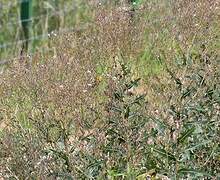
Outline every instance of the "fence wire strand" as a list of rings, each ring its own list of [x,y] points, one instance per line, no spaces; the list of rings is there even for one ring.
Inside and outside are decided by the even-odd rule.
[[[10,22],[6,24],[4,24],[4,28],[5,26],[9,26],[13,27],[13,25],[19,25],[24,22],[33,22],[33,21],[41,19],[45,17],[51,17],[56,15],[60,15],[64,13],[68,13],[72,11],[76,10],[76,7],[71,8],[60,11],[55,11],[51,13],[43,14],[27,19],[22,20],[18,20],[14,22]]]
[[[48,38],[52,37],[57,34],[57,35],[61,35],[61,34],[70,32],[76,30],[82,29],[88,25],[88,24],[81,26],[78,28],[71,27],[67,28],[63,28],[59,30],[55,30],[50,33],[46,33],[30,37],[30,38],[22,40],[18,40],[9,42],[8,43],[0,44],[0,51],[2,50],[7,51],[7,48],[14,47],[12,46],[21,48],[21,46],[20,45],[26,42],[31,42],[31,41],[48,39]],[[42,14],[38,16],[33,17],[25,20],[21,20],[14,22],[10,22],[3,26],[9,26],[13,27],[14,26],[20,28],[21,28],[21,22],[32,21],[33,24],[33,22],[39,19],[45,19],[47,16],[49,20],[52,16],[56,15],[65,14],[78,9],[76,6],[71,7],[73,8],[67,8],[63,10],[57,11],[52,12],[47,14]],[[21,56],[17,56],[19,57],[12,58],[6,57],[6,59],[0,59],[0,65],[21,58]],[[154,24],[155,23],[162,22],[168,19],[162,17],[162,18],[151,20],[150,19],[147,23],[150,25]],[[23,2],[27,2],[29,0],[18,0],[18,4]],[[170,18],[170,20],[173,20],[173,18]],[[28,55],[33,55],[32,53]],[[20,25],[18,26],[15,25]]]
[[[30,38],[28,40],[24,40],[16,41],[17,43],[21,44],[27,41],[36,40],[52,38],[63,34],[72,32],[82,30],[89,26],[90,23],[87,23],[82,25],[78,28],[71,27],[67,28],[64,28],[58,31],[54,31],[50,33],[46,34],[42,34],[42,35]],[[18,56],[11,58],[6,59],[4,60],[0,60],[0,65],[6,64],[11,62],[15,60],[21,59],[22,58],[31,57],[35,54],[39,52],[34,53],[36,52],[31,52],[24,56],[22,55],[23,56]],[[52,47],[50,50],[53,49]]]
[[[10,2],[6,4],[2,3],[0,3],[0,8],[8,9],[9,8],[17,8],[15,7],[20,6],[20,4],[31,1],[29,0],[17,0],[12,2],[11,0]],[[45,1],[43,2],[47,2],[49,1]]]

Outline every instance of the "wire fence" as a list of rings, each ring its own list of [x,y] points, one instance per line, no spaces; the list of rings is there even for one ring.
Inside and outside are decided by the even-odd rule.
[[[33,37],[29,38],[29,39],[14,41],[6,43],[0,45],[0,49],[9,47],[13,45],[18,43],[22,43],[28,41],[35,40],[39,39],[38,40],[45,38],[46,38],[51,34],[49,33],[47,34],[43,34]],[[5,26],[13,26],[11,27],[17,26],[21,26],[19,25],[23,22],[27,22],[31,21],[34,22],[36,20],[44,18],[48,16],[49,15],[38,15],[40,16],[33,17],[29,19],[21,20],[18,21],[13,23],[14,22],[10,22],[4,25]],[[52,13],[49,16],[49,18],[54,15],[59,15],[70,12],[71,11],[75,10],[74,8],[70,8],[70,9],[65,10]],[[63,29],[60,30],[63,31]]]
[[[51,33],[39,35],[39,36],[32,37],[28,39],[18,41],[5,44],[5,46],[15,45],[14,44],[14,43],[18,44],[22,44],[27,41],[39,40],[48,39],[58,36],[62,35],[63,34],[68,33],[85,29],[88,25],[89,24],[84,24],[77,28],[74,27],[70,27],[64,28],[63,29],[51,32]],[[24,54],[13,57],[9,57],[5,59],[0,59],[0,65],[2,65],[7,64],[16,60],[18,60],[24,58],[30,58],[30,59],[37,53],[38,53],[42,54],[53,50],[53,48],[52,47],[48,47],[45,49],[38,49],[36,52],[34,51]]]
[[[30,51],[27,52],[27,56],[33,56],[36,49],[39,50],[41,46],[44,48],[41,43],[46,43],[49,38],[57,34],[59,35],[76,30],[83,29],[87,26],[89,22],[88,11],[92,11],[92,7],[88,7],[88,5],[78,3],[82,0],[62,0],[64,1],[54,0],[44,0],[32,1],[35,2],[32,6],[34,14],[28,18],[24,19],[20,19],[20,5],[25,2],[29,2],[31,0],[14,0],[10,1],[6,0],[0,0],[0,19],[0,65],[10,62],[14,60],[22,58],[24,56],[21,52],[23,45],[28,42],[31,42],[32,46]],[[22,24],[27,22],[31,22],[31,35],[27,38],[21,37],[22,31]],[[149,25],[155,23],[164,21],[163,16],[159,19],[157,18],[149,21]],[[81,26],[77,26],[80,24],[76,21],[80,21]],[[61,1],[62,3],[56,4]],[[41,8],[40,10],[36,8]],[[50,51],[50,48],[47,49]]]
[[[44,42],[45,43],[50,36],[54,34],[61,34],[69,31],[73,31],[77,24],[82,21],[86,24],[89,18],[83,17],[84,13],[89,10],[87,5],[85,8],[85,4],[81,3],[77,0],[65,0],[61,1],[57,0],[43,0],[33,1],[32,6],[33,15],[27,17],[22,19],[22,11],[21,7],[22,3],[30,2],[33,0],[0,0],[0,65],[7,61],[7,59],[12,59],[21,55],[21,50],[25,43],[31,43],[31,49],[27,52],[30,54]],[[24,29],[23,25],[29,23],[30,23],[30,36],[24,36]]]
[[[50,17],[54,15],[61,15],[65,13],[69,13],[68,12],[76,10],[75,6],[74,8],[67,8],[63,10],[59,11],[57,11],[53,12],[48,15],[49,14],[43,14],[33,17],[32,17],[28,19],[19,20],[12,22],[14,21],[10,22],[7,23],[3,25],[5,26],[12,26],[19,25],[24,22],[27,22],[32,21],[32,22],[36,20],[38,20],[47,16],[51,16]]]

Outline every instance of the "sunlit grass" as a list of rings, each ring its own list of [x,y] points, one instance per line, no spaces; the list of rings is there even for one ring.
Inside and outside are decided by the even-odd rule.
[[[195,9],[197,7],[206,7],[208,1],[196,2],[181,5],[186,1],[176,1],[174,4],[151,1],[141,3],[134,13],[116,4],[104,4],[98,8],[92,18],[88,20],[88,13],[84,18],[92,23],[83,29],[62,34],[51,36],[47,46],[52,48],[50,52],[37,53],[33,56],[32,61],[28,58],[23,61],[15,61],[6,66],[0,80],[0,141],[1,145],[0,154],[0,177],[22,179],[32,178],[37,179],[59,178],[64,179],[147,179],[218,179],[220,167],[219,150],[219,113],[220,109],[219,74],[219,62],[218,37],[217,12],[213,11],[218,4],[212,4],[212,9],[206,9],[208,16],[202,15],[203,9]],[[207,33],[206,24],[200,24],[195,33],[192,27],[194,19],[183,19],[192,15],[189,6],[195,10],[200,21],[210,19],[210,25]]]

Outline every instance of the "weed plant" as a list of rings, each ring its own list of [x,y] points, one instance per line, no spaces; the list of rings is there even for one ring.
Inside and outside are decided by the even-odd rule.
[[[219,179],[220,175],[220,136],[220,86],[219,34],[219,1],[195,1],[186,3],[180,0],[172,3],[168,1],[163,1],[156,3],[152,1],[142,2],[135,10],[129,7],[125,8],[116,4],[108,4],[99,7],[93,19],[93,23],[83,30],[76,31],[51,38],[50,44],[55,48],[53,52],[46,54],[36,54],[31,62],[27,59],[10,64],[1,76],[0,85],[0,177],[8,179],[129,179]],[[198,25],[194,24],[193,20],[198,21]],[[199,18],[188,18],[194,15]],[[203,14],[205,7],[207,14]]]
[[[48,49],[50,49],[48,42],[48,36],[54,33],[66,31],[70,31],[73,29],[81,28],[82,24],[90,22],[92,18],[94,9],[94,2],[90,1],[78,0],[63,0],[59,1],[55,0],[48,0],[46,1],[40,0],[32,2],[32,16],[30,17],[31,25],[30,30],[29,45],[30,43],[29,54],[37,51],[44,52]],[[22,36],[22,30],[20,16],[20,5],[22,1],[11,0],[13,1],[2,0],[0,3],[0,16],[1,20],[0,25],[0,43],[1,47],[0,52],[0,61],[5,60],[19,56],[22,46],[21,40],[25,40]]]

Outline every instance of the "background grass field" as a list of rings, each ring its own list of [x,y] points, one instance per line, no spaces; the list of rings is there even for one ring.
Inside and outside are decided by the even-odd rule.
[[[49,52],[48,43],[48,36],[52,33],[72,31],[73,28],[81,28],[82,24],[89,22],[91,18],[90,10],[94,8],[87,1],[69,0],[62,1],[52,0],[43,1],[39,0],[37,1],[32,1],[32,14],[29,19],[31,21],[30,34],[30,46],[29,53],[33,53],[37,50],[42,52],[45,47]],[[6,1],[2,0],[0,5],[1,11],[1,32],[0,39],[1,49],[0,58],[6,60],[4,59],[14,58],[20,55],[22,44],[24,39],[22,37],[22,29],[20,15],[20,7],[23,0],[15,1]]]
[[[10,63],[3,67],[3,72],[0,79],[0,177],[18,179],[140,179],[220,179],[220,153],[220,63],[219,54],[220,46],[219,37],[220,33],[219,20],[220,5],[218,1],[199,0],[195,1],[172,0],[143,1],[130,5],[123,2],[108,2],[78,1],[75,8],[79,10],[47,21],[43,19],[33,23],[33,34],[50,33],[56,26],[56,18],[61,19],[63,23],[59,24],[59,29],[72,26],[75,30],[62,33],[58,31],[47,40],[33,43],[34,54]],[[19,54],[19,46],[15,46],[15,51],[9,50],[1,51],[1,56],[10,58]],[[53,8],[47,7],[42,1],[43,11],[48,17]],[[74,1],[61,1],[58,8],[63,10],[62,3],[69,3],[68,9]],[[4,35],[1,42],[11,41],[8,35]],[[75,28],[86,23],[83,29]],[[42,53],[47,47],[53,50]],[[40,7],[33,12],[39,12]],[[16,27],[11,29],[16,32]],[[5,28],[4,33],[9,33]],[[17,12],[16,8],[12,11]]]

